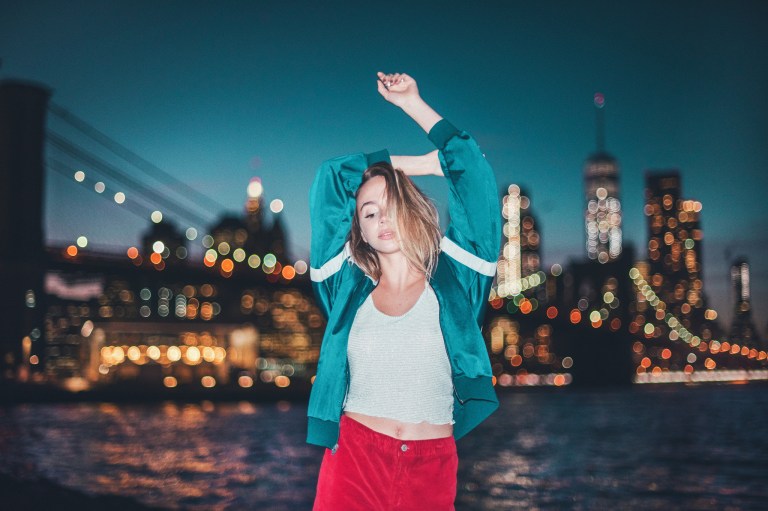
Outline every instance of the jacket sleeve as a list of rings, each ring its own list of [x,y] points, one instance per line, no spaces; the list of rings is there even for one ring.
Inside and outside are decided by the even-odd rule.
[[[371,165],[378,162],[390,162],[389,153],[385,150],[372,153],[356,153],[339,157],[323,162],[318,169],[310,191],[310,220],[311,224],[310,275],[315,295],[324,313],[328,317],[339,285],[345,264],[350,255],[346,242],[351,226],[355,208],[355,194],[361,183],[363,172]]]
[[[453,265],[471,300],[479,323],[482,319],[492,280],[495,275],[501,240],[501,217],[500,200],[494,173],[475,141],[467,132],[459,130],[443,118],[430,131],[428,136],[439,150],[440,163],[449,187],[449,223],[441,244],[442,251],[457,263]]]

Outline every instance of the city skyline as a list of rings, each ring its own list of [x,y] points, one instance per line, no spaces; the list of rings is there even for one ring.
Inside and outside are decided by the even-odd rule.
[[[211,8],[182,9],[179,3],[148,8],[93,6],[85,1],[58,13],[54,4],[16,7],[0,23],[1,77],[36,80],[54,88],[53,99],[162,168],[234,210],[242,211],[247,183],[255,175],[261,176],[267,199],[282,198],[289,245],[299,257],[307,251],[308,223],[306,196],[314,169],[324,159],[347,152],[388,147],[395,153],[425,152],[430,149],[425,137],[400,114],[379,99],[374,89],[373,72],[394,66],[415,76],[425,97],[443,114],[475,135],[495,169],[500,190],[515,182],[527,189],[541,225],[543,266],[585,258],[582,165],[595,148],[592,97],[597,90],[606,93],[606,150],[618,159],[624,239],[634,245],[637,258],[645,258],[647,238],[643,208],[644,171],[656,168],[680,168],[684,196],[703,203],[704,290],[723,319],[732,317],[729,272],[733,258],[744,255],[751,262],[754,317],[759,332],[764,334],[767,290],[765,224],[768,213],[759,193],[766,181],[766,115],[764,51],[755,23],[766,7],[748,3],[728,6],[690,4],[667,6],[652,4],[630,10],[606,3],[568,4],[453,6],[441,10],[439,27],[419,29],[417,21],[434,13],[429,6],[412,6],[393,13],[374,6],[346,13],[359,23],[368,16],[395,28],[380,42],[368,42],[371,30],[333,20],[332,10],[306,4],[297,12],[275,5],[212,12]],[[69,241],[86,234],[93,244],[123,249],[138,242],[149,221],[131,217],[48,172],[46,226],[49,241]],[[444,210],[444,188],[425,180],[419,182]],[[211,226],[224,211],[207,212]],[[448,36],[450,32],[468,35],[459,43]],[[344,68],[334,62],[340,56],[348,57]],[[198,43],[193,34],[209,35]]]

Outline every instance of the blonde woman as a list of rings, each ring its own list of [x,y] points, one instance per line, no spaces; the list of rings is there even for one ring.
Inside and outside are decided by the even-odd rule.
[[[378,90],[385,100],[400,108],[425,131],[437,150],[421,156],[391,156],[386,152],[353,154],[326,161],[319,169],[310,193],[312,230],[311,273],[314,290],[328,320],[308,410],[308,442],[327,447],[319,474],[314,510],[447,510],[455,507],[457,459],[455,442],[489,416],[498,406],[485,344],[480,329],[498,254],[500,239],[500,212],[495,175],[472,137],[443,119],[421,98],[415,80],[406,74],[378,74]],[[442,236],[434,204],[410,181],[413,175],[439,175],[448,182],[450,223]]]

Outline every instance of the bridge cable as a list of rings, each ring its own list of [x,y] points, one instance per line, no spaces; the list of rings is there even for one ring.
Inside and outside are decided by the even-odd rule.
[[[52,101],[49,105],[49,110],[56,116],[72,126],[79,131],[106,148],[147,175],[168,186],[193,196],[197,200],[201,200],[206,202],[215,209],[223,210],[227,209],[224,205],[193,188],[186,183],[156,166],[77,116]]]

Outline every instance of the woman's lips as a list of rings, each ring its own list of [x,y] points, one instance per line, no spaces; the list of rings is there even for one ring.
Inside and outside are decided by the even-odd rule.
[[[385,231],[381,233],[380,233],[378,237],[380,239],[384,240],[391,239],[394,237],[394,233],[391,231]]]

